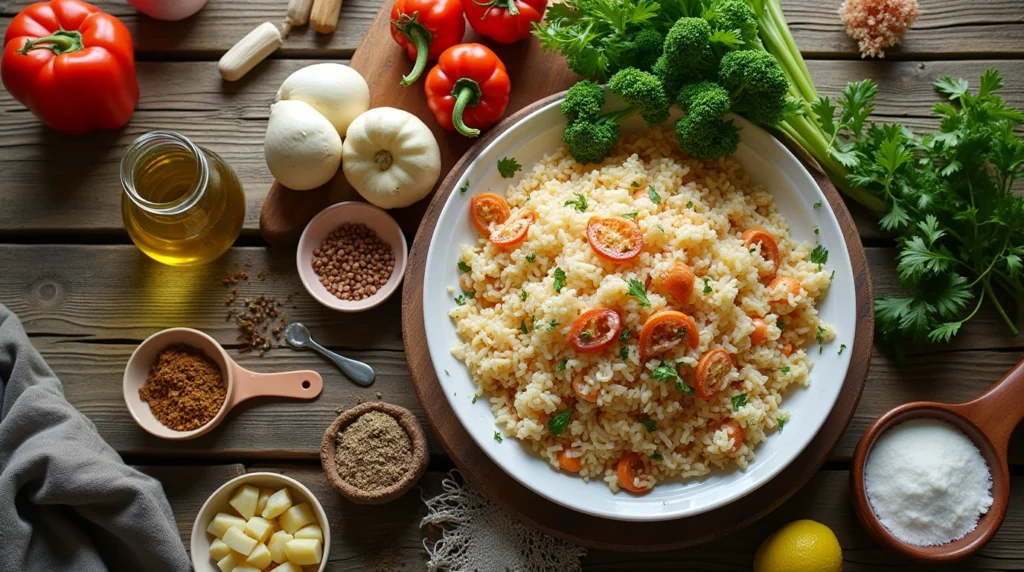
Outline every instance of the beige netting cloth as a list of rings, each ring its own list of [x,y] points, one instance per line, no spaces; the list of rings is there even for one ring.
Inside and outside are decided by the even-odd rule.
[[[429,512],[421,523],[421,527],[430,525],[440,529],[442,536],[431,547],[424,541],[429,558],[426,569],[430,572],[443,571],[458,572],[576,572],[581,570],[580,558],[586,554],[586,549],[535,530],[521,523],[469,485],[451,475],[443,480],[443,492],[432,499],[424,499]]]

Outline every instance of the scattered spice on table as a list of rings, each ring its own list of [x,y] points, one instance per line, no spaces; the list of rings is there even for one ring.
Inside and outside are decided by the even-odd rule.
[[[139,393],[140,401],[147,402],[154,417],[164,425],[175,431],[188,431],[198,429],[213,419],[220,409],[226,397],[226,389],[221,371],[217,364],[199,349],[183,345],[176,345],[167,348],[158,354]]]
[[[363,224],[345,223],[330,233],[313,253],[312,267],[319,278],[321,284],[332,294],[342,300],[357,301],[370,297],[386,284],[394,270],[395,260],[390,246],[379,238],[375,232]]]
[[[239,283],[250,279],[249,273],[243,269],[227,275],[222,281],[228,291],[224,304],[230,307],[227,313],[226,321],[234,320],[241,332],[237,339],[240,344],[239,353],[256,352],[261,358],[272,348],[275,342],[280,343],[281,334],[288,321],[284,308],[292,303],[293,295],[289,295],[283,300],[273,296],[261,295],[257,297],[248,297],[242,298],[237,287]],[[265,270],[260,270],[255,275],[261,281],[271,274]]]
[[[399,483],[413,468],[414,461],[412,440],[394,417],[379,411],[371,411],[362,415],[342,430],[337,436],[335,460],[340,477],[349,484],[359,489],[369,492],[380,490]]]

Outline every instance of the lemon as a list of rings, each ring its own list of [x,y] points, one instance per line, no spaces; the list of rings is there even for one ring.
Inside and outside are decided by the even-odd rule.
[[[820,523],[810,520],[800,520],[785,525],[766,539],[759,548],[755,556],[753,568],[754,572],[840,572],[842,568],[842,551],[838,540],[832,530]]]

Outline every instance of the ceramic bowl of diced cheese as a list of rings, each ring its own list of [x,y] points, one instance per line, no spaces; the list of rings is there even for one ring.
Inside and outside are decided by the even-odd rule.
[[[277,473],[260,472],[246,474],[230,480],[215,491],[201,508],[192,528],[190,550],[195,572],[256,572],[260,571],[289,572],[322,572],[326,565],[330,543],[330,530],[324,510],[313,494],[303,485],[294,479]]]

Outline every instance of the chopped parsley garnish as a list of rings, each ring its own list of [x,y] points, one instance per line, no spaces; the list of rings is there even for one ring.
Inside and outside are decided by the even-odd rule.
[[[652,460],[659,461],[659,462],[663,460],[663,456],[658,452],[656,452],[651,455]]]
[[[524,334],[528,334],[530,330],[525,322],[525,320],[521,320],[520,328],[521,330]]]
[[[693,203],[692,201],[688,201],[686,204],[686,208],[693,208]]]
[[[522,167],[515,158],[505,157],[498,160],[497,167],[500,174],[503,178],[509,179],[514,177],[516,172],[522,169]]]
[[[549,331],[554,331],[557,325],[557,321],[556,320],[552,320],[549,324]]]
[[[630,186],[636,188],[640,186],[636,181],[632,181]]]
[[[681,390],[686,394],[690,395],[694,393],[694,389],[685,383],[679,375],[672,362],[662,362],[658,367],[653,370],[651,374],[654,379],[661,382],[669,382],[674,380],[676,389]]]
[[[529,294],[524,290],[521,290],[519,294],[520,300],[524,301],[527,299]]]
[[[566,274],[560,267],[556,267],[554,271],[554,288],[557,294],[565,287],[566,281]]]
[[[548,425],[550,434],[554,436],[560,436],[566,429],[569,423],[574,408],[570,406],[568,409],[552,417],[549,421]]]
[[[732,409],[733,411],[737,411],[741,408],[745,406],[747,402],[747,394],[742,394],[731,397]]]
[[[629,355],[629,347],[627,346],[623,346],[620,350],[619,354],[622,361],[626,361],[628,359]]]
[[[584,341],[588,341],[592,338],[593,334],[590,330],[585,330],[580,333],[580,338]]]
[[[464,193],[468,190],[470,183],[471,182],[467,179],[464,183],[460,188],[459,191],[460,193]]]
[[[788,421],[788,420],[784,418],[781,418],[777,420],[780,433],[782,432],[785,425]]]
[[[464,291],[462,295],[456,296],[455,301],[460,307],[465,304],[467,300],[472,299],[475,295],[475,293],[471,291],[467,292]]]
[[[646,294],[646,290],[644,284],[635,278],[628,279],[629,295],[638,299],[641,307],[651,307],[651,304]]]
[[[624,218],[631,219],[629,220],[634,220],[638,217],[638,212],[633,211],[635,212],[631,212],[620,215]]]
[[[468,272],[471,271],[471,267],[463,261],[460,260],[458,263],[458,267],[460,271],[464,272]]]
[[[777,327],[778,327],[780,331],[784,331],[786,327],[786,324],[780,320],[777,320]]]
[[[823,204],[824,203],[820,200],[818,201],[817,201],[813,204],[813,208],[818,208],[822,206]]]
[[[819,325],[817,328],[816,339],[819,345],[819,354],[821,354],[823,350],[825,328]]]
[[[619,339],[620,342],[625,342],[629,340],[631,333],[630,329],[628,328],[624,328],[620,334]]]
[[[496,431],[493,436],[494,440],[498,442],[500,444],[503,440],[501,433]]]
[[[562,358],[558,363],[555,368],[557,372],[560,372],[565,370],[567,365],[567,358]]]
[[[703,279],[704,284],[703,291],[704,294],[708,294],[712,292],[712,288],[709,283],[709,279],[705,276]]]
[[[847,345],[845,344],[840,344],[840,347],[837,355],[842,355],[843,351],[847,348]]]
[[[533,263],[536,259],[536,253],[532,253],[528,255],[525,258],[528,263]]]
[[[827,249],[822,245],[818,244],[812,251],[810,257],[811,262],[818,265],[818,271],[822,269],[823,265],[827,263],[829,254]]]
[[[813,228],[813,231],[815,235],[820,235],[820,230],[818,226],[816,224]]]
[[[471,403],[475,404],[477,402],[478,398],[478,396],[476,395],[474,395],[471,400]]]
[[[830,277],[829,279],[831,283],[834,279],[835,274],[835,270],[833,270],[830,275]]]
[[[784,367],[780,368],[780,371],[785,374],[788,374],[790,370],[790,367],[788,366],[782,366]]]
[[[659,204],[661,201],[661,197],[656,191],[653,185],[649,185],[648,192],[650,200],[655,204]]]
[[[571,206],[580,212],[586,211],[588,204],[586,198],[583,194],[576,194],[575,199],[564,202],[564,206]]]
[[[657,224],[656,227],[657,228],[663,233],[665,233],[665,229],[659,224]]]
[[[648,417],[640,420],[640,421],[644,426],[648,432],[653,432],[657,430],[657,425],[656,421]]]

